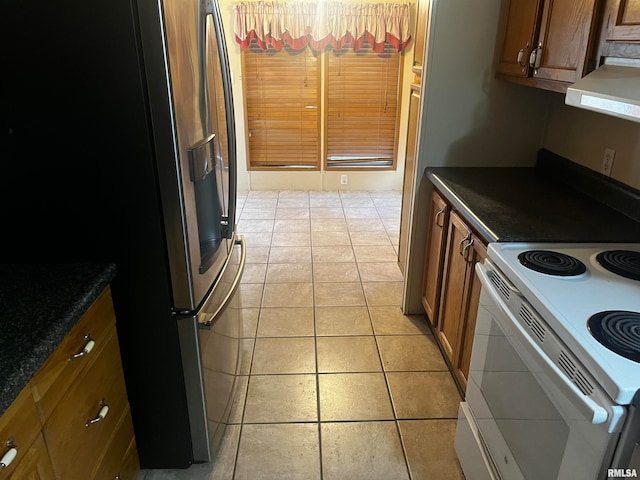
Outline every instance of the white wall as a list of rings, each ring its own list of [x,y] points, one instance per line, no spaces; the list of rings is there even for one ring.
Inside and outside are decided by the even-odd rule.
[[[573,161],[596,171],[600,171],[604,149],[608,147],[616,151],[611,177],[636,189],[640,189],[640,124],[633,122],[565,105],[563,95],[555,94],[553,99],[551,113],[543,143],[544,147]]]
[[[361,171],[328,172],[318,171],[307,172],[283,171],[247,171],[247,134],[245,126],[245,110],[241,72],[241,50],[235,39],[233,6],[237,0],[220,0],[230,64],[234,80],[234,101],[236,113],[236,123],[238,159],[238,190],[268,190],[291,189],[329,190],[401,190],[403,179],[409,99],[410,94],[409,87],[412,78],[411,71],[413,55],[413,41],[404,53],[405,57],[403,73],[403,87],[401,95],[397,169],[393,171],[377,171],[373,172]],[[348,174],[348,185],[340,185],[340,174]],[[415,0],[410,0],[406,3],[413,5],[413,22],[415,22]],[[384,3],[398,2],[403,0],[379,0]],[[346,0],[356,2],[361,0]]]

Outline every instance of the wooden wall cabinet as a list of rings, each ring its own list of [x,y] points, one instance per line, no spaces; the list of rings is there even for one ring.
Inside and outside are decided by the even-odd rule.
[[[640,42],[640,0],[615,0],[608,2],[607,9],[606,22],[607,32],[605,36],[606,41],[615,42]]]
[[[422,303],[428,319],[433,327],[437,327],[440,294],[443,272],[444,255],[446,246],[445,242],[448,228],[449,216],[449,206],[436,190],[433,190],[431,196],[428,219],[429,225],[427,236],[427,247],[425,255],[425,262],[422,291]]]
[[[78,322],[0,419],[0,441],[5,442],[5,453],[7,449],[6,441],[12,437],[19,454],[8,468],[0,470],[0,480],[29,478],[38,479],[135,479],[139,471],[137,451],[120,358],[111,293],[108,287]]]
[[[503,0],[500,33],[498,37],[496,72],[497,78],[522,84],[565,93],[567,86],[575,82],[595,67],[595,49],[598,31],[597,27],[599,0]]]

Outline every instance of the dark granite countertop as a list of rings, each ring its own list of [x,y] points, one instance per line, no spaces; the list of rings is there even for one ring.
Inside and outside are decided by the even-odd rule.
[[[115,265],[106,263],[74,263],[70,264],[0,264],[0,372],[0,416],[5,411],[67,334],[117,274]]]
[[[629,242],[640,243],[640,221],[621,209],[640,213],[640,196],[638,191],[624,186],[603,176],[589,172],[579,166],[563,164],[564,160],[544,151],[543,155],[552,156],[534,167],[527,168],[513,167],[441,167],[427,168],[425,174],[444,196],[487,241],[570,242],[603,242],[608,243]],[[562,169],[562,173],[557,175],[556,167]],[[586,178],[590,184],[583,188]]]

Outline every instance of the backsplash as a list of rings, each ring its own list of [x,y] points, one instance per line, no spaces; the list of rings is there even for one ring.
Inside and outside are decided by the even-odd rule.
[[[564,95],[556,94],[553,99],[546,131],[543,143],[543,147],[599,173],[605,148],[613,148],[616,152],[612,170],[611,177],[629,186],[640,189],[640,124],[617,118],[564,105]]]

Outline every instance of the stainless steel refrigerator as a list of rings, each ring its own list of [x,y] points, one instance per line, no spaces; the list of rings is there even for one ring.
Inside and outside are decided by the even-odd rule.
[[[236,189],[236,144],[230,74],[219,5],[213,0],[63,0],[59,2],[11,0],[3,8],[1,53],[6,82],[3,97],[5,127],[2,136],[2,224],[10,231],[1,261],[24,262],[111,261],[119,268],[112,286],[125,377],[142,468],[180,468],[213,459],[231,408],[239,362],[240,317],[237,290],[244,264],[244,244],[235,227]]]

